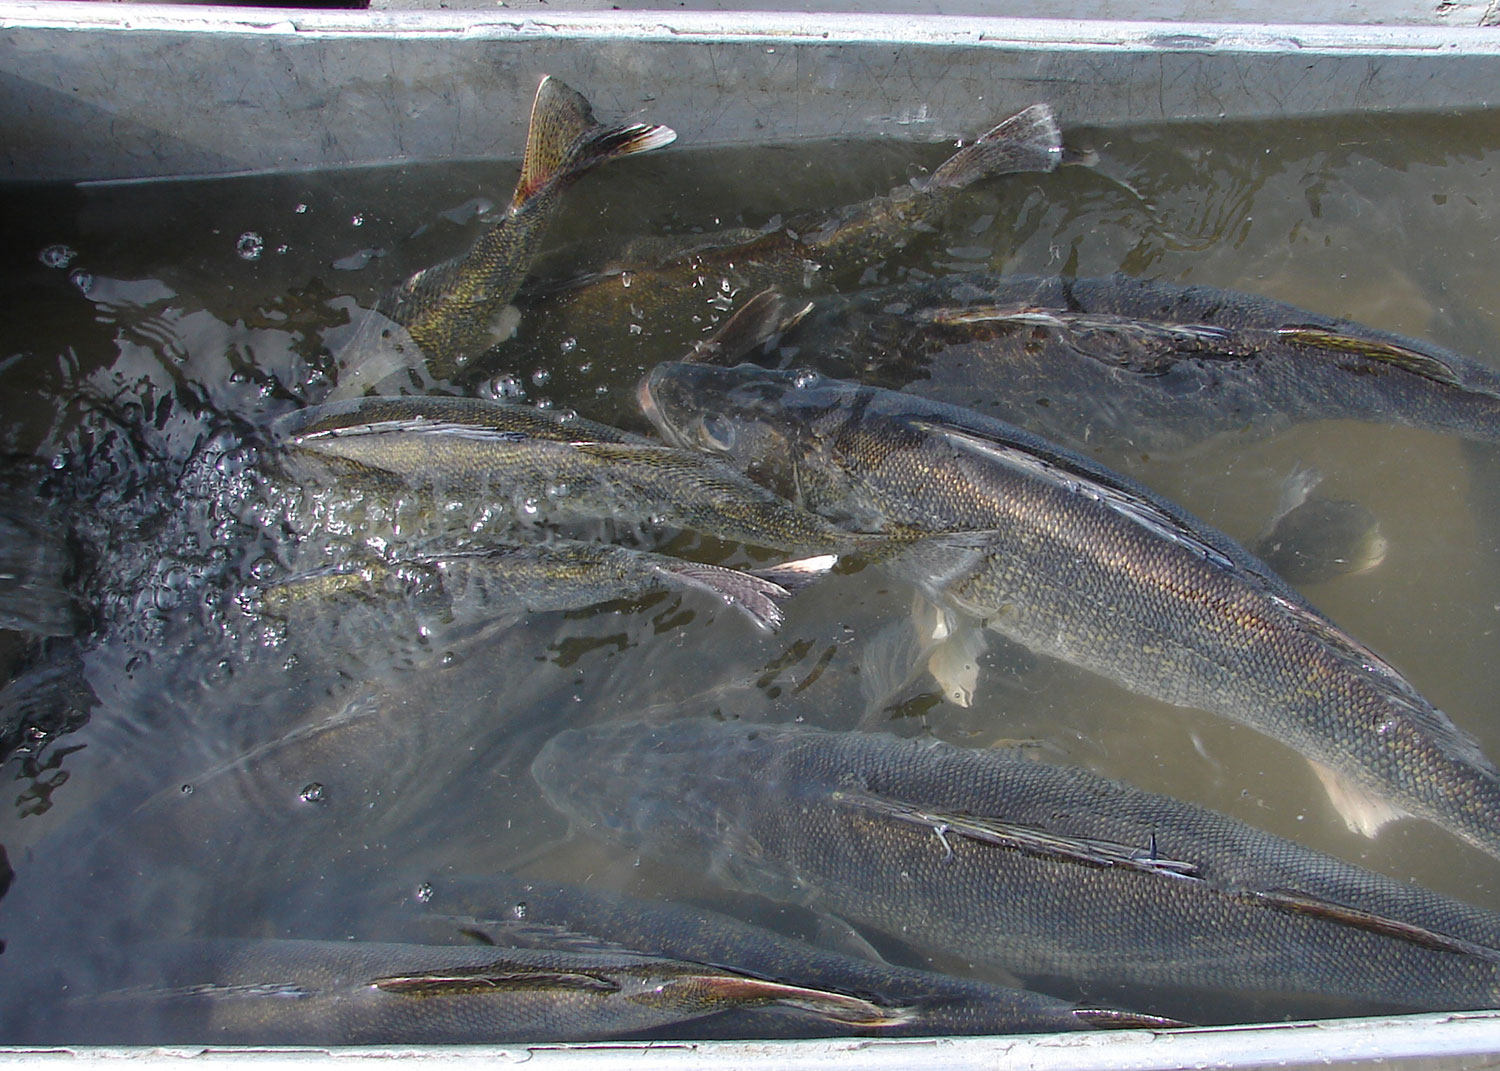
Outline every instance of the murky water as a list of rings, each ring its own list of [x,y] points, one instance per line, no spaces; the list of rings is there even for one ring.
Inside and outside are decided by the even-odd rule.
[[[28,713],[8,774],[0,836],[13,876],[0,902],[0,1007],[67,1016],[62,997],[157,938],[177,936],[386,937],[422,882],[451,874],[509,870],[659,896],[716,897],[705,881],[571,835],[529,781],[530,757],[556,729],[598,721],[702,714],[847,727],[862,723],[881,628],[909,619],[912,593],[876,570],[845,571],[797,596],[774,636],[705,598],[670,595],[583,612],[531,615],[474,639],[419,629],[338,645],[262,620],[247,592],[294,561],[283,532],[296,495],[257,476],[264,427],[327,391],[330,338],[395,279],[466,248],[486,208],[508,198],[513,168],[467,166],[2,192],[16,231],[4,270],[14,312],[0,326],[0,449],[20,459],[11,468],[62,499],[90,620],[85,639],[36,642],[0,632],[8,718]],[[963,270],[1100,275],[1115,272],[1245,290],[1425,339],[1500,364],[1500,211],[1495,202],[1500,133],[1486,115],[1068,131],[1069,141],[1098,153],[1094,167],[995,181],[967,195],[945,226],[864,275],[870,284]],[[1378,569],[1307,588],[1311,601],[1393,663],[1493,755],[1500,755],[1500,457],[1439,434],[1327,421],[1264,438],[1248,428],[1178,454],[1101,457],[1238,538],[1252,540],[1273,513],[1280,485],[1299,464],[1316,466],[1329,496],[1357,501],[1378,517],[1391,549]],[[1488,907],[1500,908],[1500,865],[1419,821],[1400,823],[1370,841],[1344,828],[1303,759],[1248,729],[1146,699],[994,641],[969,709],[943,702],[931,686],[879,717],[886,728],[975,746],[1030,739],[1048,761],[1073,763],[1222,811],[1307,845]],[[603,264],[610,248],[637,236],[691,235],[863,199],[940,163],[944,147],[842,144],[717,153],[675,151],[610,166],[571,193],[538,273],[555,278]],[[479,389],[643,428],[632,393],[643,369],[677,355],[645,311],[642,329],[605,353],[568,345],[567,333],[523,329],[477,376]],[[688,533],[599,530],[596,535],[732,565],[762,558]],[[34,679],[49,664],[68,666],[65,689]]]

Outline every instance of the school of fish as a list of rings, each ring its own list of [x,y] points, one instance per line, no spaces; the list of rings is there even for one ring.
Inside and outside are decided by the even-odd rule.
[[[1391,543],[1363,505],[1319,495],[1320,473],[1300,468],[1250,549],[1109,463],[1134,452],[1186,451],[1228,432],[1266,436],[1318,420],[1413,427],[1479,444],[1500,443],[1500,371],[1435,345],[1246,294],[1140,279],[954,273],[870,286],[871,267],[935,229],[969,189],[1016,174],[1038,183],[1070,159],[1051,108],[1035,103],[996,125],[922,179],[846,209],[680,240],[650,238],[589,274],[540,287],[527,281],[568,189],[601,165],[672,144],[675,132],[654,123],[600,124],[584,96],[550,76],[539,84],[517,187],[464,253],[406,278],[364,310],[318,382],[260,423],[200,403],[189,451],[169,450],[175,415],[109,416],[88,473],[73,482],[35,458],[12,462],[0,481],[0,630],[28,655],[0,696],[0,745],[30,785],[23,812],[47,817],[3,845],[46,880],[0,865],[7,960],[39,963],[0,990],[0,1044],[377,1044],[1055,1032],[1500,1006],[1500,913],[1371,870],[1203,807],[1012,746],[983,747],[882,715],[915,689],[955,708],[987,701],[984,652],[999,642],[1142,699],[1229,720],[1310,762],[1332,810],[1363,837],[1415,818],[1460,851],[1500,858],[1500,771],[1465,729],[1488,712],[1440,710],[1393,664],[1318,608],[1303,587],[1382,567]],[[705,662],[646,703],[625,674],[543,676],[612,650],[652,677],[651,646],[690,646],[703,630],[745,628],[763,643],[796,614],[799,590],[903,591],[913,611],[888,623],[903,652],[893,683],[864,672],[867,709],[833,712],[829,727],[722,714],[735,667]],[[634,394],[579,413],[479,395],[475,385],[520,344],[578,353],[601,365],[643,333],[680,357],[647,369]],[[525,873],[529,833],[507,840],[507,808],[540,807],[601,866],[661,868],[690,893],[675,903]],[[235,886],[289,856],[317,861],[330,850],[303,819],[309,808],[350,824],[336,849],[348,868],[324,893],[352,907],[338,932],[296,924],[306,873],[256,887],[264,916],[244,911]],[[424,878],[423,861],[387,847],[397,828],[440,841],[439,801],[499,783],[501,810],[475,808],[497,845],[465,874]],[[48,774],[84,725],[103,766],[85,788]],[[51,955],[57,883],[98,926]],[[174,504],[143,518],[124,458],[165,457],[149,481]],[[510,727],[492,748],[468,743],[492,708],[557,711]],[[106,758],[169,749],[170,780]],[[269,735],[233,715],[255,702],[286,712]],[[139,881],[141,910],[112,912],[112,882]],[[581,640],[560,625],[599,607],[598,633]],[[477,696],[453,690],[466,665],[486,684]],[[797,688],[848,699],[817,673]],[[180,652],[155,666],[142,644]],[[174,875],[214,871],[203,889]]]

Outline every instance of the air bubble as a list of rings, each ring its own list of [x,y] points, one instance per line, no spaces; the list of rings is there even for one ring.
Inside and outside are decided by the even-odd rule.
[[[183,796],[189,796],[193,794],[194,790],[194,786],[190,783],[186,783],[180,787],[180,791]]]
[[[793,386],[798,389],[806,389],[816,384],[819,379],[818,373],[811,370],[804,369],[796,372],[793,377]]]
[[[75,250],[64,244],[59,243],[47,246],[39,253],[40,262],[49,268],[65,269],[77,255]]]
[[[355,213],[350,220],[350,225],[354,227],[360,227],[364,225],[365,221],[365,217],[363,213]]]
[[[247,231],[239,236],[236,243],[236,251],[241,258],[247,260],[254,260],[260,257],[264,249],[264,240],[257,232]]]
[[[497,398],[519,398],[524,396],[525,391],[519,379],[513,375],[503,375],[494,379],[492,389]]]
[[[84,294],[88,294],[92,289],[94,282],[94,278],[90,272],[82,269],[75,269],[69,276],[70,280],[77,289]]]
[[[522,501],[521,508],[523,513],[530,515],[534,515],[538,513],[539,509],[539,502],[537,499],[528,497]]]
[[[548,369],[540,368],[533,371],[531,375],[531,380],[534,384],[539,386],[544,385],[550,380],[551,374]]]
[[[622,272],[620,277],[621,283],[624,288],[628,288],[632,285],[633,279],[632,273],[628,272]]]
[[[321,804],[327,801],[325,787],[320,783],[313,782],[303,788],[300,794],[300,798],[304,803]]]
[[[572,353],[577,349],[578,343],[576,338],[570,336],[562,340],[560,347],[561,353],[565,355]]]
[[[529,906],[527,902],[523,901],[519,901],[512,906],[511,915],[515,920],[525,920],[529,914]]]
[[[299,214],[306,214],[310,207],[305,203],[298,203],[294,208],[294,213]]]
[[[434,888],[430,882],[422,882],[416,887],[415,894],[417,900],[424,904],[430,902],[434,894]]]

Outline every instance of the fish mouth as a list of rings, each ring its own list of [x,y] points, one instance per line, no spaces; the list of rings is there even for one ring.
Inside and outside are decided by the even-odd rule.
[[[680,447],[685,445],[666,419],[653,393],[653,381],[657,378],[658,370],[654,368],[641,379],[636,391],[637,402],[642,412],[669,444]]]

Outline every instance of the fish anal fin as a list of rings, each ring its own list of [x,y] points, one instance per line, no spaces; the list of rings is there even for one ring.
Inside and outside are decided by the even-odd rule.
[[[1309,764],[1323,786],[1330,802],[1351,831],[1372,838],[1387,824],[1408,816],[1406,812],[1388,801],[1378,798],[1362,787],[1325,765],[1309,760]]]

